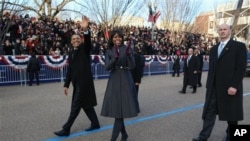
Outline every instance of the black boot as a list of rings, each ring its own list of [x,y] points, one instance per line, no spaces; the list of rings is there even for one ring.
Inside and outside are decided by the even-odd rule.
[[[183,87],[181,91],[179,91],[179,93],[184,94],[186,93],[186,87]]]
[[[193,86],[193,93],[192,91],[193,94],[196,93],[197,87],[198,86]]]
[[[125,128],[124,121],[122,124],[121,132],[122,136],[121,141],[127,141],[128,135]]]
[[[122,127],[123,119],[121,118],[115,118],[115,120],[112,133],[111,141],[116,141],[116,140],[118,137]]]

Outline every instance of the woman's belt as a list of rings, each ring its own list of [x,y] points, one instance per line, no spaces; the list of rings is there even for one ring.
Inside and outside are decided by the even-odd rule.
[[[128,70],[130,68],[127,66],[115,66],[115,69]]]

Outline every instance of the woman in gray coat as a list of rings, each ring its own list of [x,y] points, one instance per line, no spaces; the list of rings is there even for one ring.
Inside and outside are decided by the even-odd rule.
[[[102,116],[115,118],[115,120],[112,134],[111,141],[115,141],[121,131],[122,137],[122,141],[126,141],[128,137],[125,129],[124,122],[124,118],[128,118],[137,116],[138,110],[138,106],[135,101],[136,92],[132,76],[130,70],[135,67],[135,63],[133,54],[130,48],[130,42],[127,46],[123,45],[123,35],[121,31],[115,29],[111,34],[108,45],[109,49],[106,51],[105,60],[105,66],[106,70],[110,71],[110,75],[107,86],[104,98],[103,103],[101,114]]]

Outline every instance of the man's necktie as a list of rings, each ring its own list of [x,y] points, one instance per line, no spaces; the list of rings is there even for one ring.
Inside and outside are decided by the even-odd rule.
[[[187,61],[187,67],[188,65],[188,64],[191,58],[191,56],[188,56]]]
[[[72,59],[74,59],[74,57],[75,57],[77,53],[77,49],[73,49],[72,52]]]
[[[218,57],[219,57],[223,49],[224,45],[225,44],[221,43],[218,49]]]

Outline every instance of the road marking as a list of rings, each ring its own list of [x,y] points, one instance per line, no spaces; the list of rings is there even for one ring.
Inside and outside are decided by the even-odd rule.
[[[142,117],[139,118],[126,121],[125,120],[125,125],[129,125],[136,124],[142,122],[159,118],[171,115],[178,113],[192,110],[200,108],[204,106],[204,105],[202,102],[201,104],[197,104],[188,106],[182,108],[176,109],[169,111],[153,115]],[[59,141],[73,138],[81,136],[89,135],[90,134],[99,132],[114,128],[113,127],[113,125],[108,125],[104,126],[99,129],[87,132],[85,131],[70,134],[70,136],[66,137],[56,137],[44,140],[45,141]],[[250,93],[246,93],[242,96],[246,96],[250,95]]]

